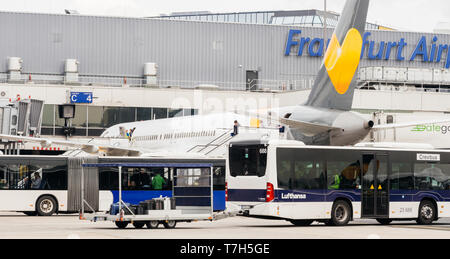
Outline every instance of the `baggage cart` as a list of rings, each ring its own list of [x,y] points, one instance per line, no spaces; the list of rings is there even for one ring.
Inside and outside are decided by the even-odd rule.
[[[81,201],[85,206],[81,206],[80,216],[80,220],[86,220],[94,222],[105,221],[113,221],[118,228],[123,229],[132,224],[135,228],[139,229],[145,226],[151,229],[156,228],[161,225],[168,229],[175,228],[177,224],[181,222],[210,221],[218,220],[237,215],[238,211],[234,212],[226,211],[218,213],[214,213],[213,208],[213,164],[183,163],[168,164],[150,163],[143,164],[123,163],[117,164],[83,164],[83,168],[92,167],[117,167],[119,180],[119,200],[115,205],[111,206],[111,211],[117,211],[109,214],[94,213],[90,214],[85,214],[85,207],[90,207],[84,198],[84,185],[81,186]],[[162,197],[146,201],[142,201],[138,204],[132,205],[125,203],[122,199],[122,168],[161,168],[161,167],[174,169],[172,189],[172,198]],[[84,170],[81,171],[81,183],[83,183],[84,175]]]

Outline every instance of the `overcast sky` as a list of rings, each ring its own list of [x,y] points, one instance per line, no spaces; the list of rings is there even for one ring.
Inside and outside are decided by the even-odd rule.
[[[16,0],[12,1],[3,1],[0,10],[11,11],[39,12],[52,13],[64,13],[64,9],[73,9],[87,15],[97,15],[139,17],[157,16],[161,14],[169,14],[173,12],[193,11],[230,12],[251,11],[284,10],[323,9],[323,0],[220,0],[103,0]],[[431,32],[439,22],[450,22],[450,0],[372,0],[370,5],[368,21],[390,26],[400,30]],[[346,0],[327,0],[328,9],[337,12],[341,11]]]

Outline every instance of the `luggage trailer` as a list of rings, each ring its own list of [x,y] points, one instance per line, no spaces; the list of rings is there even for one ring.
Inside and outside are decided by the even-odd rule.
[[[213,208],[213,164],[189,163],[117,163],[113,164],[83,164],[81,168],[104,167],[118,167],[118,209],[119,213],[114,215],[108,214],[100,214],[95,212],[85,199],[84,185],[81,184],[81,203],[85,205],[81,206],[80,215],[80,220],[86,220],[94,222],[101,221],[113,221],[119,229],[124,229],[130,224],[139,229],[145,226],[149,228],[157,228],[161,223],[167,229],[175,228],[178,222],[213,221],[223,219],[232,216],[236,216],[237,212],[226,211],[218,213],[214,213]],[[173,206],[173,200],[167,197],[160,197],[152,201],[160,204],[160,210],[140,210],[139,214],[122,200],[122,168],[168,168],[173,169],[172,197],[175,201],[175,206]],[[84,183],[84,169],[81,172],[81,182]],[[85,214],[85,206],[93,213]]]

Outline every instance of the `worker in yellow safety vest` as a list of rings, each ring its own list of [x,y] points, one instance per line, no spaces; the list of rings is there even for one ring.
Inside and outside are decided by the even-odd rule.
[[[330,185],[329,189],[336,190],[338,190],[340,188],[341,176],[336,174],[334,177],[334,181],[332,185]]]

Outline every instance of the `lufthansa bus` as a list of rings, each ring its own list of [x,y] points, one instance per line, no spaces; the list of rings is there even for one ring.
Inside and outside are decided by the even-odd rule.
[[[225,159],[217,159],[148,158],[92,157],[37,156],[0,156],[0,211],[13,211],[22,212],[28,215],[50,216],[56,213],[68,213],[79,212],[81,208],[81,170],[84,170],[85,192],[85,199],[90,206],[85,210],[108,211],[112,203],[117,203],[119,199],[119,193],[118,186],[119,180],[117,167],[88,168],[82,169],[82,164],[91,163],[89,164],[100,163],[110,164],[117,163],[128,163],[132,164],[141,163],[209,163],[214,166],[213,176],[214,186],[214,210],[219,211],[225,210]],[[124,202],[131,204],[138,204],[142,201],[160,197],[172,197],[172,191],[173,173],[176,168],[144,168],[124,167],[122,171],[122,196]],[[164,180],[164,184],[156,188],[152,184],[152,180],[158,173]]]
[[[353,219],[374,219],[383,224],[388,224],[395,220],[415,220],[420,224],[429,224],[443,217],[450,217],[450,151],[427,149],[417,149],[349,147],[305,146],[302,142],[279,140],[266,141],[254,140],[237,140],[229,144],[227,168],[226,198],[228,203],[239,206],[244,215],[252,217],[287,220],[296,225],[310,225],[315,221],[337,226],[347,225]]]

